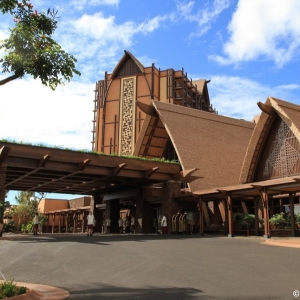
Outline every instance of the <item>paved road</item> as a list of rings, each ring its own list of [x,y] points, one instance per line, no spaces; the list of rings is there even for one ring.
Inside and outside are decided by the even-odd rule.
[[[24,236],[0,240],[0,270],[7,279],[56,286],[70,291],[70,299],[144,299],[148,300],[171,299],[298,299],[292,295],[294,290],[300,290],[300,250],[296,248],[277,247],[262,245],[263,238],[240,238],[187,236],[173,235],[168,236],[156,235],[101,235],[90,237],[81,234],[67,235],[56,235]]]

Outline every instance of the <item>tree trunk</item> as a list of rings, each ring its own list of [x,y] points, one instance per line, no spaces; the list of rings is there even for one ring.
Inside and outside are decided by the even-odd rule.
[[[9,82],[21,77],[21,75],[20,75],[15,74],[11,76],[6,78],[7,79],[0,80],[0,86],[3,85],[4,85]]]

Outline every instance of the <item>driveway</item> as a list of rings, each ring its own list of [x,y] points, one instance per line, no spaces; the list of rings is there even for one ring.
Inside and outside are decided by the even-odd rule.
[[[7,279],[59,287],[70,292],[69,299],[147,299],[151,300],[168,299],[298,299],[293,296],[293,291],[300,290],[300,271],[299,249],[295,248],[275,247],[262,244],[263,238],[222,237],[174,235],[98,235],[91,237],[81,234],[47,234],[36,236],[16,236],[10,235],[8,239],[0,239],[0,270]]]

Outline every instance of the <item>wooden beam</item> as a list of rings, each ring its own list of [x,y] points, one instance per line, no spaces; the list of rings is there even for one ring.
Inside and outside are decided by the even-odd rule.
[[[6,146],[2,146],[4,147],[1,147],[0,152],[0,165],[5,161],[11,149],[11,147]]]
[[[198,168],[194,168],[192,169],[184,170],[177,173],[173,174],[173,178],[172,179],[176,181],[183,181],[188,180],[188,176],[189,178],[195,171],[199,170]],[[199,178],[204,178],[200,176],[199,176]]]
[[[144,178],[147,179],[151,177],[151,175],[159,169],[158,167],[154,167],[154,168],[149,169],[145,171],[144,172]]]
[[[154,107],[151,105],[146,104],[139,101],[136,101],[137,106],[146,114],[153,117],[158,117],[158,115]]]
[[[78,171],[82,172],[90,162],[92,160],[88,159],[86,159],[84,160],[78,164]]]
[[[39,163],[39,168],[41,168],[45,167],[46,164],[51,157],[49,154],[44,155],[40,160]]]
[[[262,191],[263,190],[263,186],[259,185],[251,185],[253,188],[259,191]]]
[[[227,196],[229,192],[226,190],[221,189],[217,189],[217,191],[218,191],[224,195]]]
[[[117,176],[123,168],[128,164],[124,163],[121,163],[123,164],[119,164],[119,165],[114,167],[113,170],[112,174],[113,176]]]
[[[257,104],[258,106],[261,110],[269,115],[274,116],[276,116],[277,113],[276,112],[272,106],[265,104],[261,103],[263,102],[258,102]]]
[[[248,214],[248,210],[246,205],[244,201],[241,201],[241,207],[243,211],[244,214]]]

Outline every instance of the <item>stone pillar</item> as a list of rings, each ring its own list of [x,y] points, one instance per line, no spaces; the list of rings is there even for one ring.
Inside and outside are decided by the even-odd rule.
[[[150,188],[142,188],[139,195],[136,198],[136,206],[135,219],[136,223],[135,230],[136,233],[154,233],[155,228],[154,227],[154,212],[155,214],[154,208],[151,204],[146,201],[147,197],[152,195],[152,188],[148,187]]]
[[[165,215],[167,222],[168,227],[167,230],[168,233],[171,233],[172,227],[172,218],[174,214],[176,214],[182,210],[182,206],[176,201],[172,198],[175,197],[173,196],[180,195],[181,189],[181,183],[176,181],[168,181],[163,184],[163,192],[162,211],[162,215]]]
[[[5,195],[5,191],[6,173],[6,165],[2,165],[0,168],[0,206],[1,204],[0,211],[0,237],[2,236],[3,228],[3,223],[4,209]]]
[[[99,194],[93,196],[93,206],[94,216],[96,221],[96,225],[94,229],[95,232],[102,232],[103,218],[103,214],[104,210],[101,210],[96,207],[96,205],[101,204],[103,204],[103,195]]]

